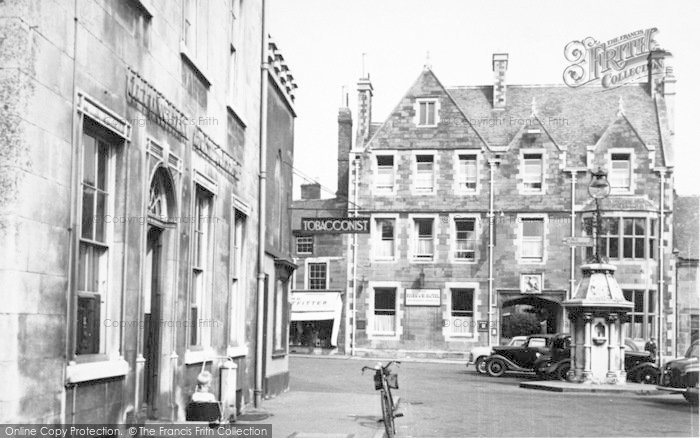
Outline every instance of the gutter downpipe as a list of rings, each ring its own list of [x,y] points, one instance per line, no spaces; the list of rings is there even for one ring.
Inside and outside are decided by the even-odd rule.
[[[258,247],[257,274],[256,347],[255,370],[254,405],[258,409],[262,403],[263,369],[262,365],[264,352],[263,347],[265,326],[263,327],[264,322],[265,276],[264,270],[265,254],[266,182],[267,112],[268,81],[269,67],[267,54],[268,50],[268,40],[266,28],[267,8],[267,0],[262,0],[261,39],[261,78],[259,144],[258,224]]]
[[[488,217],[489,223],[488,266],[488,290],[489,298],[488,321],[488,345],[490,348],[493,344],[492,334],[494,297],[493,285],[494,281],[493,274],[494,226],[494,174],[497,161],[491,159],[489,162],[490,171],[489,188],[489,206]]]
[[[66,329],[65,358],[68,363],[73,359],[73,352],[71,351],[73,334],[72,325],[73,319],[72,292],[74,285],[74,258],[77,242],[77,202],[79,198],[77,194],[78,186],[78,160],[79,154],[77,130],[77,43],[78,25],[79,27],[77,0],[74,0],[74,29],[72,73],[72,97],[71,120],[71,154],[70,183],[72,199],[70,203],[70,214],[68,234],[69,246],[66,297]],[[67,377],[67,363],[62,368],[62,379],[63,383],[61,401],[61,421],[66,425],[66,403],[67,388],[65,384]],[[77,385],[71,383],[70,387],[73,393],[71,411],[71,420],[70,424],[74,424]]]
[[[355,356],[356,342],[356,294],[357,288],[356,284],[357,278],[357,234],[353,233],[353,241],[352,245],[353,249],[353,269],[352,292],[352,328],[351,351],[351,356]],[[354,205],[353,216],[357,218],[358,212],[357,206],[358,186],[358,168],[359,162],[356,154],[353,159],[354,167],[354,184],[353,203]]]
[[[571,209],[570,216],[571,214],[570,234],[573,239],[575,236],[575,191],[577,180],[577,174],[575,170],[571,170]],[[569,299],[573,298],[575,291],[575,246],[570,246],[570,278]]]
[[[664,284],[664,239],[665,199],[665,190],[666,168],[659,168],[660,182],[659,221],[658,222],[659,229],[658,252],[658,285],[656,311],[657,327],[658,351],[657,363],[660,369],[661,365],[662,350],[661,346],[662,342],[662,336],[661,317],[663,300]],[[664,341],[664,351],[666,351],[666,344]]]

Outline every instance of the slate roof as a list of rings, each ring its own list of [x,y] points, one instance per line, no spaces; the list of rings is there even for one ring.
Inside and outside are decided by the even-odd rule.
[[[446,89],[490,147],[505,147],[510,143],[531,115],[534,101],[537,117],[557,145],[568,152],[569,166],[580,166],[584,164],[586,147],[595,144],[609,126],[618,120],[621,100],[624,116],[646,146],[657,151],[656,158],[657,166],[665,162],[670,165],[670,156],[662,151],[662,146],[670,147],[670,132],[667,128],[662,132],[658,124],[659,116],[665,120],[665,105],[658,106],[649,95],[646,84],[630,84],[609,91],[599,86],[583,86],[579,88],[571,88],[564,85],[507,85],[506,110],[493,110],[492,105],[492,86],[464,87],[450,87]]]
[[[679,257],[686,259],[691,259],[698,260],[700,251],[700,196],[677,196],[674,201],[674,248],[679,250]]]

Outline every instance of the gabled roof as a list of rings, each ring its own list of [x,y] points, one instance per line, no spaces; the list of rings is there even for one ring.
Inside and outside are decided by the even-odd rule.
[[[655,102],[649,95],[645,84],[632,84],[609,90],[594,86],[571,88],[564,85],[509,85],[507,89],[506,108],[497,110],[492,107],[492,86],[456,87],[447,89],[479,133],[492,148],[506,146],[514,139],[532,112],[532,103],[535,98],[537,115],[555,142],[570,155],[578,155],[570,158],[572,163],[580,163],[588,145],[596,144],[607,128],[619,119],[620,101],[624,107],[624,117],[646,147],[657,151],[656,160],[658,166],[664,163],[664,154],[662,150],[662,135],[666,134],[670,143],[670,132],[663,132],[659,127],[659,115]],[[665,106],[662,110],[665,118]]]

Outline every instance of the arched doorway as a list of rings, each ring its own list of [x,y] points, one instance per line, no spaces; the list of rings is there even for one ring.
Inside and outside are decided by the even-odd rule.
[[[166,305],[174,298],[165,295],[169,278],[173,273],[168,263],[168,252],[171,246],[169,240],[176,236],[169,231],[174,227],[173,222],[176,216],[175,204],[176,200],[173,181],[168,168],[157,166],[153,174],[149,188],[147,210],[146,243],[144,258],[143,304],[143,317],[144,325],[143,340],[144,374],[143,399],[147,407],[147,415],[153,419],[158,418],[159,395],[161,391],[160,384],[164,364],[163,356],[170,352],[164,350],[161,323],[167,310]]]
[[[563,309],[557,297],[547,297],[531,295],[512,297],[504,297],[500,306],[501,323],[501,336],[505,338],[510,338],[514,336],[541,333],[553,334],[562,330],[563,316]]]

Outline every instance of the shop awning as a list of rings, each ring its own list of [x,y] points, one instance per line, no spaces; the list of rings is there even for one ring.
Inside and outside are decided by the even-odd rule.
[[[331,345],[337,346],[337,340],[340,323],[342,308],[342,298],[340,292],[292,291],[291,298],[291,321],[308,321],[333,320],[333,325],[331,337]]]

